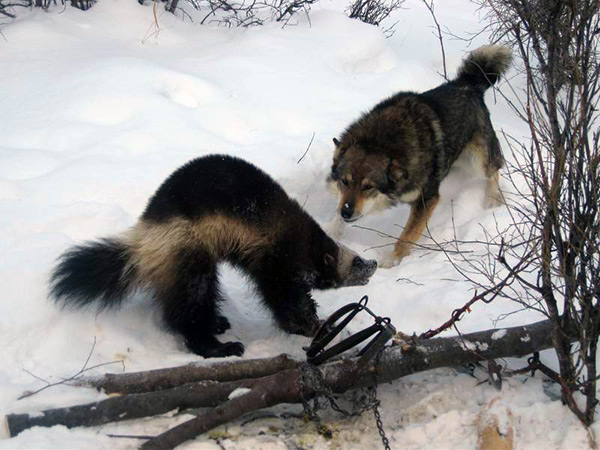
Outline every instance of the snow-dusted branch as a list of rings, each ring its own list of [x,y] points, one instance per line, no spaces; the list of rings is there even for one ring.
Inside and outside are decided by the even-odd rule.
[[[418,340],[408,345],[399,345],[387,348],[381,354],[376,365],[372,362],[364,366],[358,365],[358,358],[343,359],[324,364],[317,369],[280,357],[283,366],[290,364],[299,364],[267,376],[222,382],[202,381],[159,391],[113,397],[91,404],[48,410],[35,414],[12,414],[7,416],[8,426],[12,437],[33,426],[50,426],[61,424],[69,427],[98,425],[104,423],[160,414],[177,409],[181,410],[200,407],[212,407],[193,419],[147,442],[143,448],[156,448],[173,447],[220,424],[233,420],[248,412],[282,403],[297,403],[312,397],[324,387],[336,393],[373,385],[375,379],[380,383],[389,382],[410,374],[441,367],[462,365],[478,361],[507,357],[521,357],[551,347],[552,343],[550,322],[544,321],[529,325],[498,330],[488,330],[455,337]],[[229,379],[220,372],[231,374],[236,372],[235,366],[243,367],[237,372],[242,376],[248,376],[248,361],[217,364],[208,370],[215,370],[211,377]],[[312,377],[303,377],[304,370],[320,370],[322,386],[315,386]],[[242,396],[229,399],[230,394],[240,387],[251,390]],[[252,365],[260,366],[263,360],[253,360]],[[275,357],[263,361],[271,365]]]
[[[231,361],[213,364],[209,366],[192,364],[183,366],[139,372],[116,374],[106,374],[101,377],[79,379],[78,384],[82,386],[88,386],[103,390],[108,393],[135,394],[172,388],[183,384],[208,380],[221,382],[261,377],[273,374],[283,370],[296,367],[297,363],[284,353],[273,358],[253,359],[231,362]]]

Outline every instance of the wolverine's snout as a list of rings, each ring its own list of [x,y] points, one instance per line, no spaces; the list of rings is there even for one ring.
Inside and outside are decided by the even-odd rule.
[[[357,277],[365,279],[365,283],[369,281],[367,280],[373,275],[377,268],[377,264],[376,260],[365,260],[358,256],[356,256],[352,263],[352,270],[356,273]]]
[[[350,286],[363,285],[367,284],[370,278],[375,272],[377,268],[377,262],[374,260],[365,260],[359,256],[355,256],[352,262],[350,269],[350,273],[348,277],[346,285]]]
[[[358,256],[356,256],[352,263],[353,268],[359,272],[364,272],[367,276],[371,276],[375,271],[377,267],[377,263],[376,260],[365,260]]]

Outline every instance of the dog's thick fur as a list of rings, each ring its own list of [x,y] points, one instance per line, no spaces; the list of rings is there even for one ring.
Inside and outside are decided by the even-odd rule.
[[[334,242],[306,212],[269,176],[251,164],[230,156],[213,155],[193,160],[173,173],[157,190],[135,227],[123,235],[73,247],[63,254],[51,277],[51,293],[56,300],[66,305],[85,306],[94,303],[101,307],[116,306],[136,287],[146,288],[154,294],[168,326],[183,335],[186,345],[191,351],[206,357],[218,357],[243,354],[244,348],[240,342],[220,343],[214,336],[229,328],[229,321],[219,313],[218,305],[221,298],[218,285],[217,262],[226,261],[239,267],[255,281],[259,292],[281,328],[291,333],[312,335],[320,324],[311,292],[312,287],[322,289],[367,283],[377,266],[376,261],[365,261],[350,250]]]
[[[505,162],[484,101],[484,93],[509,67],[511,56],[507,48],[499,46],[483,46],[470,53],[463,62],[455,79],[424,93],[401,92],[381,102],[350,125],[338,139],[334,139],[335,149],[329,181],[335,184],[340,194],[338,211],[344,222],[353,222],[370,211],[385,208],[401,202],[411,204],[410,216],[391,256],[380,266],[390,267],[410,253],[411,245],[419,239],[439,199],[439,186],[448,173],[451,166],[463,152],[472,152],[478,156],[483,166],[487,180],[486,206],[495,206],[503,200],[498,184],[499,171]]]

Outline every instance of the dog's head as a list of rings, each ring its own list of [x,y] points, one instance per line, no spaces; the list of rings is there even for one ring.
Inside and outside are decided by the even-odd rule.
[[[407,173],[398,159],[391,158],[380,152],[365,152],[360,146],[342,144],[335,137],[333,141],[336,147],[330,174],[328,180],[335,185],[339,193],[340,199],[338,207],[338,211],[343,220],[351,223],[370,212],[387,208],[396,203],[397,199],[395,195],[402,186],[408,183]]]

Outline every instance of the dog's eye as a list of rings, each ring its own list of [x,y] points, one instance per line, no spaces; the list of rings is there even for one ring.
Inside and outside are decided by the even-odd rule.
[[[362,188],[363,191],[369,191],[375,188],[374,187],[373,185],[366,184],[368,185],[363,185]]]
[[[344,186],[348,186],[349,182],[347,179],[342,179],[341,181]]]
[[[331,178],[334,180],[338,180],[339,178],[339,173],[337,167],[333,166],[331,172]]]

